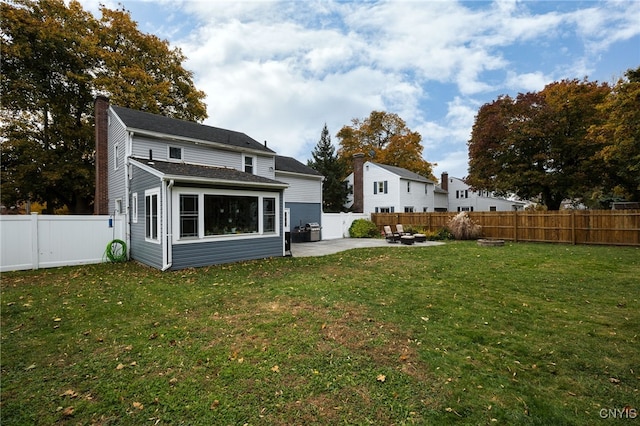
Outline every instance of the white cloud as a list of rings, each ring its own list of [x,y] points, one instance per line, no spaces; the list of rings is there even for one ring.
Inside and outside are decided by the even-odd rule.
[[[446,169],[452,176],[463,177],[466,173],[466,146],[478,107],[501,93],[538,90],[553,80],[586,76],[598,67],[598,56],[619,41],[632,39],[640,34],[640,1],[587,2],[587,7],[562,2],[563,8],[548,7],[552,3],[499,0],[493,3],[442,1],[289,1],[253,0],[249,1],[157,0],[152,3],[121,1],[134,12],[132,18],[181,49],[188,59],[184,67],[193,71],[196,87],[206,93],[209,117],[207,124],[241,131],[260,141],[267,140],[270,147],[279,153],[307,161],[325,122],[335,142],[335,133],[354,118],[365,118],[373,109],[396,113],[423,136],[425,159],[439,163],[438,170]],[[97,11],[98,0],[87,0],[91,7]],[[108,7],[117,8],[116,0],[106,0]]]

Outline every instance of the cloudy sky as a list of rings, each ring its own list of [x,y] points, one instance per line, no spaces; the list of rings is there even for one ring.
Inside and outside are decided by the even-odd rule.
[[[152,33],[178,47],[188,58],[184,66],[194,73],[195,86],[205,92],[209,117],[204,124],[241,131],[269,146],[281,155],[293,156],[304,163],[310,158],[325,122],[337,147],[336,133],[354,118],[366,118],[373,109],[395,113],[405,120],[409,128],[422,134],[424,159],[438,165],[433,168],[437,177],[443,171],[460,178],[467,175],[467,143],[478,107],[500,95],[541,90],[548,82],[574,78],[614,82],[628,69],[640,66],[640,1],[455,1],[441,0],[357,1],[299,0],[295,1],[101,0],[109,8],[125,6],[143,33]],[[98,15],[98,0],[82,0],[85,9]]]

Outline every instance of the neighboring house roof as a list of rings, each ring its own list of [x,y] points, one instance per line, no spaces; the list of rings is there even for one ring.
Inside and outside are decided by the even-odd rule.
[[[221,184],[225,183],[238,186],[236,185],[275,187],[286,188],[288,184],[260,176],[230,168],[197,165],[178,162],[168,162],[135,158],[131,158],[139,163],[155,170],[169,179],[174,179],[186,181],[197,181],[201,182],[208,181],[211,183]]]
[[[291,157],[281,156],[275,156],[275,167],[276,171],[288,172],[293,173],[311,175],[318,176],[322,176],[319,172],[314,169],[310,167],[305,165],[297,160]]]
[[[445,190],[439,186],[436,185],[434,191],[436,193],[448,194],[448,192],[449,191]]]
[[[371,162],[371,163],[399,176],[400,178],[422,182],[435,183],[435,182],[416,173],[400,167],[393,166],[377,163]]]
[[[263,144],[243,133],[225,129],[204,125],[189,121],[176,119],[163,116],[112,105],[111,107],[128,129],[151,132],[176,137],[176,136],[191,139],[228,145],[238,148],[250,149],[272,154],[275,153]]]

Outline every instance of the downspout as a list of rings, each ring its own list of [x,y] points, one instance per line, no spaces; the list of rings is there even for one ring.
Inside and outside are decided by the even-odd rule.
[[[124,193],[126,193],[124,210],[125,218],[124,229],[126,246],[127,248],[127,259],[130,259],[131,243],[131,220],[130,197],[131,197],[130,190],[130,179],[132,179],[132,170],[130,170],[131,165],[129,161],[132,150],[133,133],[129,132],[128,137],[128,142],[125,147],[124,169],[125,173],[125,180],[124,185],[125,189]]]
[[[172,220],[170,216],[171,212],[170,203],[172,198],[171,189],[174,184],[174,180],[172,178],[166,186],[164,192],[165,199],[163,205],[163,241],[165,242],[166,246],[163,252],[163,264],[162,271],[168,270],[172,265],[172,236],[171,227]],[[166,182],[163,178],[163,187]]]

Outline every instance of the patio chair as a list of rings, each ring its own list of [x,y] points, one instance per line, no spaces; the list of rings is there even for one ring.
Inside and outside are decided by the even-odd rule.
[[[397,224],[396,227],[397,233],[401,236],[408,236],[412,235],[411,233],[407,232],[404,231],[403,226],[402,224]]]
[[[399,233],[396,233],[392,232],[391,227],[385,225],[384,228],[385,238],[387,242],[391,243],[395,243],[401,240],[401,236]]]

